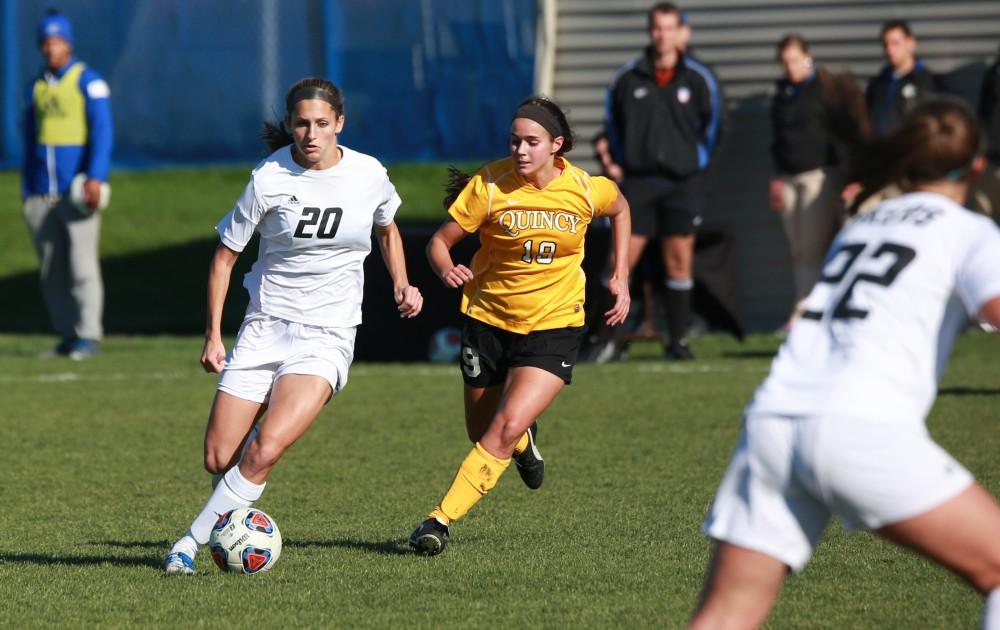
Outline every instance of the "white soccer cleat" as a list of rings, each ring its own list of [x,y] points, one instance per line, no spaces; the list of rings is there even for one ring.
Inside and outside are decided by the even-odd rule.
[[[195,564],[192,558],[186,554],[181,552],[172,552],[167,555],[164,562],[164,569],[167,574],[178,574],[185,575],[194,574],[196,570]]]

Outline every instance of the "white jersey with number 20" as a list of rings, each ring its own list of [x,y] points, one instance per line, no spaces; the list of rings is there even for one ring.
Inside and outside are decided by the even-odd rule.
[[[938,380],[950,353],[955,336],[989,299],[1000,296],[1000,231],[993,222],[933,193],[912,193],[885,202],[848,223],[833,241],[820,277],[805,302],[805,313],[794,325],[772,366],[771,371],[746,410],[750,414],[801,416],[846,416],[894,422],[923,422],[935,397]]]
[[[374,158],[342,146],[342,158],[338,164],[326,170],[303,169],[292,158],[290,145],[275,152],[255,167],[247,187],[234,208],[216,227],[223,244],[237,252],[242,251],[256,230],[261,236],[258,259],[244,278],[244,285],[251,296],[247,314],[262,313],[290,321],[323,327],[352,327],[360,324],[364,280],[363,263],[370,252],[373,223],[382,226],[390,225],[401,202],[383,166]]]

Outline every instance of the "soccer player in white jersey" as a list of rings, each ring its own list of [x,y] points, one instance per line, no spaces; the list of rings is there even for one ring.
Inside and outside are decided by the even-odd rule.
[[[216,518],[234,508],[251,505],[262,495],[269,473],[286,450],[307,430],[325,404],[346,385],[353,354],[356,328],[361,322],[364,260],[370,252],[373,227],[392,282],[400,317],[411,318],[419,314],[424,300],[416,287],[409,286],[401,237],[393,219],[401,202],[382,165],[375,159],[338,144],[337,136],[344,125],[342,92],[324,79],[307,78],[292,85],[286,96],[286,116],[279,124],[265,124],[264,137],[273,153],[257,165],[241,198],[217,227],[221,240],[211,264],[208,287],[208,318],[202,364],[207,371],[221,373],[205,436],[205,469],[217,476],[215,489],[185,535],[176,542],[164,562],[166,573],[194,574],[196,551],[207,542]],[[221,337],[222,310],[234,263],[255,231],[260,233],[259,257],[243,281],[251,300],[234,346],[227,356]]]
[[[860,144],[862,198],[894,182],[908,192],[849,222],[834,240],[818,282],[806,299],[802,319],[793,327],[764,381],[745,410],[743,433],[705,523],[705,532],[718,541],[692,628],[754,628],[765,621],[787,573],[804,568],[831,515],[837,516],[848,529],[867,528],[895,543],[913,549],[949,568],[986,596],[984,628],[1000,628],[1000,506],[972,475],[931,439],[924,424],[956,334],[973,318],[1000,326],[1000,231],[991,221],[960,206],[982,166],[974,115],[958,101],[938,99],[917,106],[897,133]]]

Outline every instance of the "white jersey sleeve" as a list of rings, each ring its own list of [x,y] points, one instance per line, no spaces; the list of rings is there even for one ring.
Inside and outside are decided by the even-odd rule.
[[[982,228],[978,230],[968,248],[957,274],[956,291],[971,317],[976,317],[979,311],[986,302],[996,297],[1000,297],[1000,229],[990,219],[982,218]]]
[[[394,186],[389,179],[387,173],[383,176],[381,187],[383,200],[377,207],[374,216],[374,224],[384,227],[388,226],[394,219],[395,214],[401,204],[401,200]]]
[[[225,246],[237,252],[242,252],[248,243],[265,213],[265,207],[257,195],[253,175],[235,206],[220,222],[216,227],[222,242]]]

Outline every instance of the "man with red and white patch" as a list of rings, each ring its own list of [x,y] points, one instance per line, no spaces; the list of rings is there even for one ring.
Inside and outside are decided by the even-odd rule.
[[[643,55],[622,67],[611,81],[606,103],[606,130],[611,157],[610,169],[622,168],[625,176],[620,188],[631,206],[633,220],[629,266],[632,271],[640,259],[649,238],[659,238],[666,272],[669,345],[666,350],[666,358],[677,360],[694,358],[684,339],[691,320],[692,267],[696,232],[706,210],[708,198],[706,173],[719,140],[724,104],[720,89],[712,72],[680,49],[686,44],[681,11],[676,5],[665,1],[654,6],[648,13],[650,43]]]

